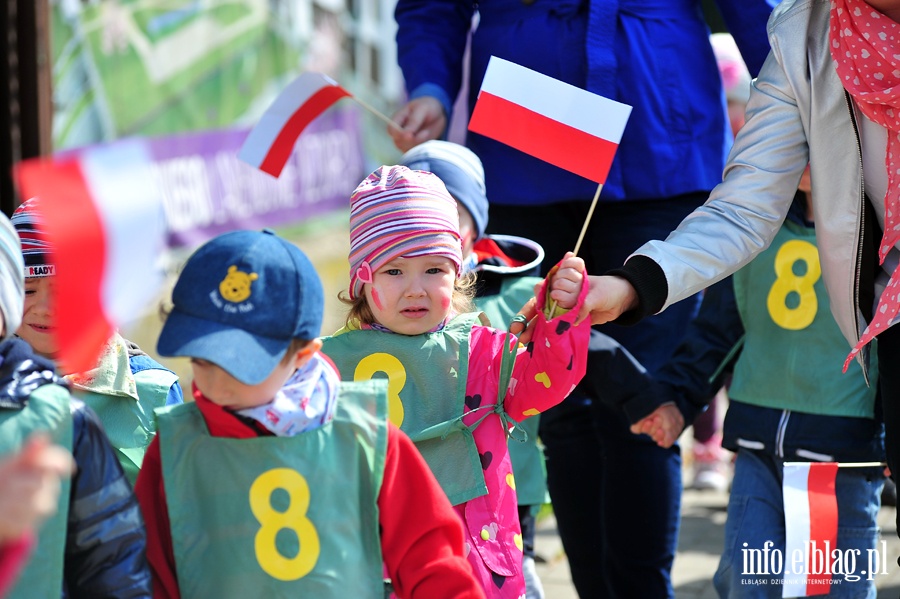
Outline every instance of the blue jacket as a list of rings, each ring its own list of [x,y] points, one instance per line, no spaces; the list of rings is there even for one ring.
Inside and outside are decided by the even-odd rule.
[[[860,462],[885,460],[883,424],[875,418],[859,418],[816,414],[758,406],[731,399],[723,427],[723,446],[732,451],[742,449],[759,451],[789,461],[806,461],[810,460]],[[672,358],[657,374],[664,395],[679,406],[688,425],[705,408],[708,401],[722,385],[731,365],[739,358],[738,348],[745,331],[738,309],[732,278],[728,277],[706,289],[699,312]],[[787,218],[811,227],[803,218],[799,202],[794,202]],[[881,411],[876,401],[874,413],[877,418]]]
[[[720,182],[731,135],[725,114],[724,95],[699,0],[536,0],[529,5],[521,0],[482,0],[476,4],[481,19],[472,39],[469,109],[473,107],[491,54],[634,107],[602,193],[601,200],[656,199],[709,190]],[[469,0],[399,0],[396,7],[398,59],[411,98],[430,95],[440,99],[448,116],[460,89],[465,45],[476,3]],[[534,205],[573,200],[590,200],[597,184],[479,135],[470,133],[466,143],[482,159],[492,203]],[[753,75],[758,72],[769,50],[765,27],[775,0],[715,0]]]
[[[150,357],[139,350],[134,351],[137,347],[132,342],[130,352],[135,352],[129,354],[129,365],[133,374],[136,374],[143,371],[156,369],[169,370]],[[183,403],[183,390],[177,381],[172,384],[167,392],[165,406],[175,405]]]

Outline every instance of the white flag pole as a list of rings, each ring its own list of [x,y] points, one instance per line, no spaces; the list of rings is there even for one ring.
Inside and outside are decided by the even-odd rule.
[[[860,468],[883,467],[887,466],[887,462],[876,462],[860,462],[856,463],[846,462],[838,462],[837,464],[839,468]],[[790,465],[807,464],[811,463],[814,464],[818,462],[784,462],[785,467],[786,466]]]

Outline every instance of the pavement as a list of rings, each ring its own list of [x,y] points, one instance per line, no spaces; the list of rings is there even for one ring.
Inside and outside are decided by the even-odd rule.
[[[676,599],[718,599],[712,583],[712,577],[717,567],[723,544],[728,493],[685,489],[683,493],[679,542],[672,574]],[[537,570],[542,581],[547,599],[578,599],[569,573],[568,564],[557,530],[554,517],[550,513],[537,523],[535,543]],[[895,561],[900,554],[900,539],[897,534],[895,522],[896,507],[882,507],[878,518],[882,538],[885,542],[889,556],[886,575],[876,577],[877,599],[898,599],[900,595],[900,568]]]

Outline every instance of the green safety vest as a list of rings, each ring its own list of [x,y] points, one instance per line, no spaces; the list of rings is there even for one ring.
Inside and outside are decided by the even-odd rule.
[[[151,368],[133,374],[139,400],[129,396],[100,394],[79,389],[73,391],[73,395],[83,401],[96,412],[130,482],[134,485],[147,448],[156,433],[155,409],[165,406],[170,388],[177,380],[177,375],[165,369]]]
[[[183,597],[250,597],[383,598],[384,588],[377,502],[381,488],[387,447],[386,388],[382,381],[341,384],[333,421],[318,428],[289,437],[223,438],[210,436],[202,414],[193,402],[157,410],[163,475],[179,589]]]
[[[55,443],[71,451],[73,438],[70,396],[66,388],[55,384],[46,384],[37,388],[29,397],[26,407],[21,410],[0,409],[0,457],[19,451],[28,436],[35,431],[47,431]],[[70,480],[62,479],[56,514],[43,523],[37,533],[37,546],[8,597],[27,599],[42,597],[60,597],[62,590],[70,489]]]
[[[546,467],[542,450],[537,444],[540,415],[535,415],[522,421],[520,425],[527,435],[524,440],[510,438],[508,444],[516,485],[516,491],[519,505],[538,505],[550,502],[546,482]],[[476,306],[487,315],[493,327],[505,331],[519,310],[534,294],[534,286],[543,280],[539,277],[504,277],[501,282],[501,288],[498,294],[475,298]]]
[[[478,312],[458,316],[449,322],[442,331],[411,336],[370,330],[353,330],[323,339],[323,351],[336,365],[343,380],[367,380],[377,375],[387,377],[391,421],[398,426],[412,439],[452,504],[457,505],[487,493],[480,457],[471,430],[462,423],[465,405],[468,364],[467,358],[469,338],[472,327],[479,318]],[[492,404],[486,397],[480,405]]]
[[[868,387],[859,370],[843,375],[842,365],[849,349],[831,313],[828,296],[822,279],[814,229],[786,220],[771,245],[750,263],[733,275],[736,302],[746,333],[741,355],[735,367],[728,395],[735,400],[758,406],[832,416],[873,418],[876,387]],[[785,373],[791,373],[791,384],[786,384]]]

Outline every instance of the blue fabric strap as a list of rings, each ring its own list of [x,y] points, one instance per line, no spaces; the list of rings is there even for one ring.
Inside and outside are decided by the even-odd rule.
[[[589,19],[585,42],[588,67],[587,80],[587,90],[609,98],[615,98],[617,63],[614,45],[615,41],[619,0],[591,0],[589,8]]]

